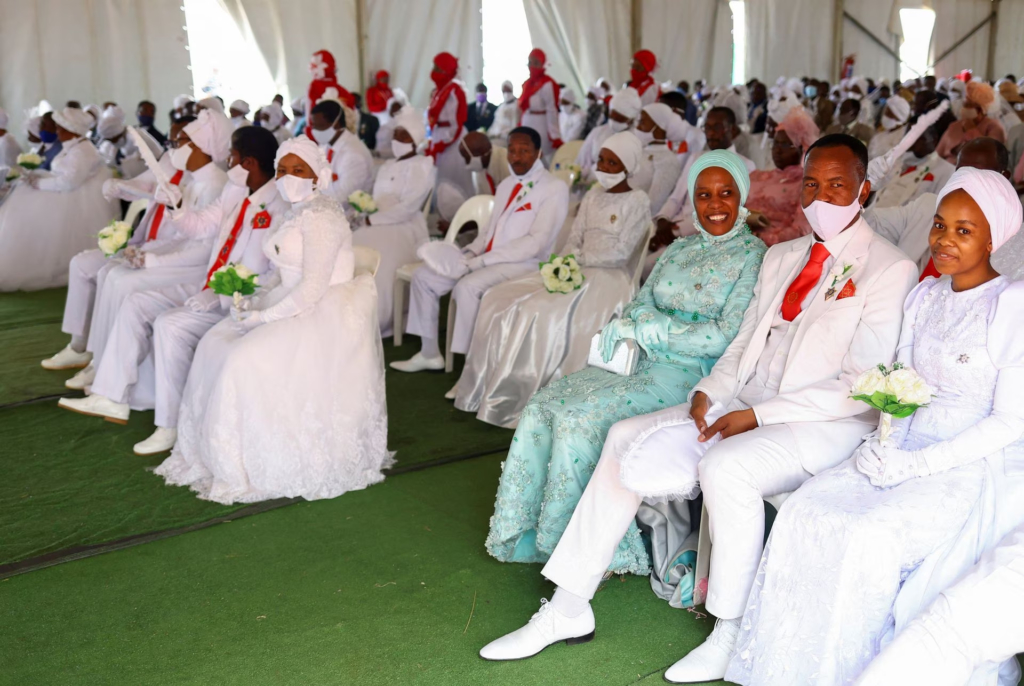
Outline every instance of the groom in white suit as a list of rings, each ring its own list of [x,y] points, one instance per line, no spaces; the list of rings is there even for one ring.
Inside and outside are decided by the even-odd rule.
[[[762,551],[765,497],[792,491],[812,476],[847,459],[877,423],[877,414],[849,396],[854,379],[867,368],[892,361],[900,331],[904,299],[917,281],[916,265],[868,226],[859,213],[871,189],[866,179],[867,150],[857,139],[841,134],[822,138],[809,148],[805,161],[802,205],[815,234],[772,247],[766,254],[754,295],[735,339],[711,371],[691,392],[690,403],[617,423],[610,429],[599,463],[559,543],[542,573],[558,585],[554,596],[526,626],[484,647],[480,656],[496,660],[525,658],[558,641],[580,642],[593,636],[594,618],[590,603],[619,543],[644,499],[690,499],[703,489],[714,544],[706,607],[720,619],[708,640],[667,671],[665,679],[681,684],[723,678]]]

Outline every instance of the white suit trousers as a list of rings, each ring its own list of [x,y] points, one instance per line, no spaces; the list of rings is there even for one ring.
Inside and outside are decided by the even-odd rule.
[[[410,305],[407,329],[409,333],[425,338],[439,338],[440,297],[450,292],[457,309],[452,344],[453,352],[463,354],[468,352],[481,299],[488,289],[503,282],[531,273],[537,268],[535,261],[523,263],[507,263],[482,268],[457,280],[440,275],[425,265],[414,271],[411,287]]]
[[[96,282],[98,273],[108,263],[108,259],[100,249],[93,249],[80,252],[72,258],[69,264],[68,288],[62,327],[62,331],[71,335],[73,347],[79,352],[84,352],[91,321],[96,291]]]
[[[157,317],[154,324],[153,341],[155,364],[155,426],[165,428],[176,428],[182,395],[196,349],[202,337],[215,325],[225,318],[225,312],[218,306],[212,312],[198,313],[186,307],[178,307],[164,312]]]
[[[976,668],[986,662],[1002,663],[1024,650],[1024,550],[1024,527],[1020,527],[1002,540],[999,546],[987,552],[973,570],[953,587],[943,592],[924,613],[908,624],[868,667],[856,683],[860,686],[888,686],[892,684],[928,684],[934,686],[963,686]]]

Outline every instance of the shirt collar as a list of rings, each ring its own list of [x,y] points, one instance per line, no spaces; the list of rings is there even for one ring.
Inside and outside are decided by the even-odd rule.
[[[274,198],[277,193],[277,188],[274,179],[271,179],[257,190],[249,195],[248,198],[251,206],[265,205],[270,203]]]
[[[858,223],[863,220],[860,214],[857,219],[851,226],[830,240],[822,242],[825,247],[831,255],[833,259],[842,253],[852,238],[856,231]],[[815,237],[814,242],[820,242]]]
[[[192,172],[189,172],[194,182],[201,183],[207,183],[213,180],[217,176],[217,172],[223,173],[214,162],[210,162],[199,169]]]

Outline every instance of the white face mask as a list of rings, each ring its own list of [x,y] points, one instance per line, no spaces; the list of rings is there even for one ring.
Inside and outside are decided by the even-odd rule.
[[[174,168],[181,171],[187,171],[187,163],[191,155],[192,151],[191,145],[186,143],[173,150],[171,154],[170,161]]]
[[[508,168],[511,175],[515,177],[519,182],[523,182],[529,175],[537,164],[537,160],[527,172],[521,176],[517,174],[511,164],[507,163]]]
[[[623,182],[626,178],[626,173],[624,172],[614,173],[616,174],[607,173],[595,170],[594,174],[597,180],[603,188],[610,189]]]
[[[315,191],[312,179],[302,178],[291,175],[286,175],[277,179],[275,183],[279,193],[285,200],[291,203],[298,203],[308,199],[312,196]]]
[[[239,187],[245,187],[246,185],[249,173],[241,164],[237,164],[228,169],[227,174],[229,182]]]
[[[572,109],[571,105],[567,104],[561,104],[560,109],[561,113],[565,114],[569,114],[572,110]]]
[[[330,145],[332,140],[337,132],[333,127],[323,130],[312,129],[312,137],[318,145]]]
[[[617,121],[613,119],[609,119],[610,129],[615,133],[619,133],[625,131],[629,128],[629,122],[623,122]]]
[[[815,234],[824,241],[830,240],[839,234],[848,227],[861,210],[859,199],[865,183],[862,182],[852,203],[846,206],[840,206],[816,200],[803,210],[808,222]]]
[[[891,130],[897,127],[902,126],[902,123],[886,115],[881,116],[881,123],[884,129],[887,131]]]
[[[965,121],[969,120],[973,120],[977,118],[978,114],[978,110],[973,107],[966,107],[966,106],[961,109],[960,119]]]
[[[503,91],[504,102],[508,103],[512,103],[516,99],[512,92]]]
[[[410,153],[415,151],[415,147],[413,144],[392,140],[391,145],[392,152],[395,158],[400,158]]]
[[[634,133],[644,147],[654,141],[654,137],[653,130],[645,132],[639,130],[635,130]]]

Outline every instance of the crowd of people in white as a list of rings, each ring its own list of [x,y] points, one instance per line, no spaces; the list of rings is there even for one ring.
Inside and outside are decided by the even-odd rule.
[[[655,82],[656,56],[641,49],[621,89],[600,78],[580,106],[573,92],[546,74],[547,57],[534,49],[520,94],[506,81],[497,107],[480,83],[471,102],[454,55],[437,54],[430,76],[436,86],[426,111],[416,110],[382,70],[362,98],[339,85],[329,51],[314,53],[309,90],[286,110],[280,96],[254,114],[244,101],[174,99],[168,136],[157,129],[155,104],[140,102],[132,128],[119,105],[42,107],[28,118],[26,152],[0,109],[0,292],[68,286],[62,329],[71,341],[41,364],[49,370],[78,369],[59,407],[124,425],[133,411],[154,410],[154,432],[134,448],[139,456],[171,452],[155,473],[217,503],[250,502],[280,497],[329,498],[380,482],[389,465],[383,336],[418,335],[420,352],[390,366],[399,374],[449,368],[452,352],[467,356],[449,399],[484,422],[517,429],[502,473],[485,548],[502,562],[542,562],[555,593],[524,626],[482,647],[485,660],[527,659],[556,642],[583,643],[595,637],[594,593],[609,573],[651,574],[653,589],[679,607],[705,601],[718,623],[709,638],[664,674],[673,684],[725,679],[743,684],[1016,684],[1024,592],[1024,343],[1015,335],[1024,312],[1021,183],[1024,179],[1024,96],[1012,75],[992,85],[969,75],[892,84],[854,76],[834,85],[808,77],[732,86]],[[915,413],[891,421],[852,396],[858,376],[895,362],[915,371],[933,394]],[[96,248],[99,229],[121,218],[129,204],[142,208],[124,245]],[[711,541],[710,574],[699,579],[695,501],[700,495]],[[228,269],[256,292],[224,292],[216,285]],[[765,544],[764,500],[784,501]],[[442,355],[441,298],[450,293],[448,342]]]

